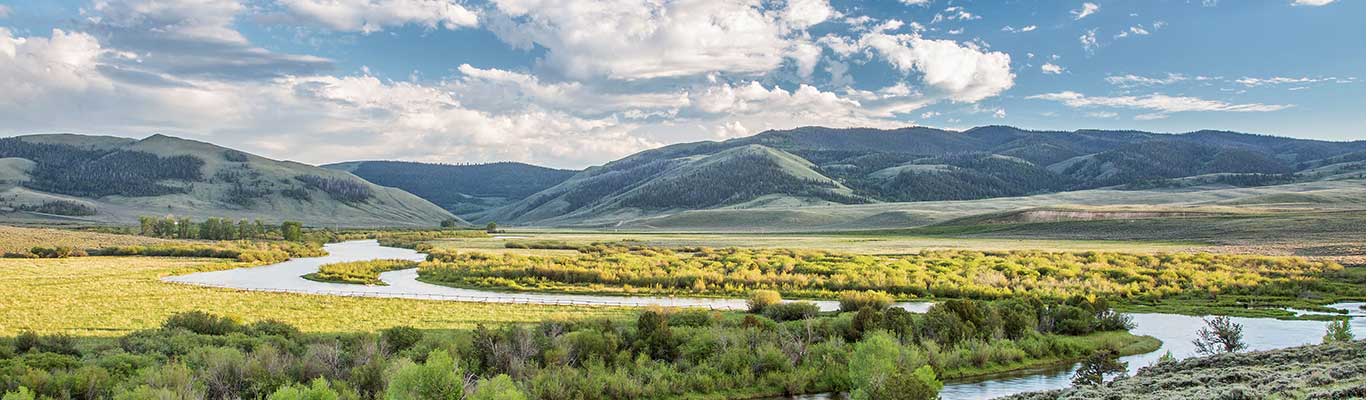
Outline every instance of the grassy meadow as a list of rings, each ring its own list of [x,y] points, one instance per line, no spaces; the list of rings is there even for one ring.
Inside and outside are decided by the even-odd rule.
[[[167,317],[175,313],[196,310],[212,312],[246,322],[273,319],[287,322],[309,332],[371,331],[401,325],[430,329],[472,328],[477,324],[494,324],[588,317],[616,317],[628,315],[628,310],[612,308],[515,305],[254,292],[167,283],[159,280],[163,276],[240,267],[248,264],[216,259],[153,257],[81,257],[57,259],[0,259],[0,272],[8,278],[0,281],[0,311],[0,336],[12,336],[26,330],[48,333],[60,332],[84,336],[110,336],[156,327]]]

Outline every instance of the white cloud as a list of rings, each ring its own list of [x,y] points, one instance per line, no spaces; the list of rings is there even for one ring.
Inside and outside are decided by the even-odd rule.
[[[1114,118],[1118,116],[1118,113],[1114,112],[1106,111],[1098,111],[1094,112],[1090,112],[1086,114],[1090,117],[1097,118]]]
[[[959,6],[952,6],[947,8],[941,13],[937,13],[933,18],[931,22],[934,23],[938,23],[942,21],[950,21],[957,20],[964,21],[980,19],[983,17],[971,13]]]
[[[1055,64],[1046,62],[1046,63],[1041,65],[1041,69],[1042,73],[1049,74],[1060,74],[1064,72],[1064,68]]]
[[[1036,30],[1038,27],[1035,25],[1028,25],[1020,29],[1020,32],[1030,32]]]
[[[905,73],[913,71],[920,72],[923,83],[940,91],[956,102],[973,102],[996,95],[1013,86],[1015,75],[1011,72],[1009,55],[1002,52],[985,52],[973,43],[960,44],[951,40],[936,40],[924,39],[916,35],[891,35],[879,33],[869,33],[858,41],[862,47],[873,49],[897,69]]]
[[[454,0],[276,0],[292,15],[301,19],[322,25],[330,29],[338,31],[370,33],[381,31],[385,28],[410,24],[415,24],[431,29],[442,28],[451,30],[466,27],[478,26],[478,14]]]
[[[1084,34],[1079,37],[1079,41],[1083,48],[1086,52],[1091,53],[1097,48],[1098,44],[1096,36],[1096,29],[1091,29]]]
[[[1248,87],[1252,87],[1272,85],[1297,84],[1327,82],[1337,80],[1333,77],[1319,77],[1315,78],[1309,77],[1289,77],[1273,76],[1275,77],[1261,78],[1245,77],[1234,80],[1235,83]]]
[[[547,49],[546,62],[573,78],[604,77],[629,80],[700,75],[712,72],[758,75],[774,70],[790,57],[805,57],[800,63],[810,60],[810,48],[803,48],[803,29],[837,15],[824,1],[794,0],[779,8],[768,8],[757,2],[689,0],[670,2],[640,2],[628,0],[609,0],[594,3],[566,0],[494,0],[496,11],[490,18],[489,27],[504,41],[518,48],[531,50],[533,43]]]
[[[247,41],[232,25],[238,13],[246,9],[238,0],[94,0],[88,8],[82,8],[81,12],[92,22],[106,26],[144,31],[161,36],[176,37],[183,39],[210,40],[231,43],[246,43]]]
[[[923,113],[919,116],[923,119],[927,119],[935,117],[941,115],[941,113],[940,112],[932,111],[928,111]]]
[[[1100,6],[1094,3],[1088,2],[1084,2],[1081,6],[1081,8],[1076,10],[1071,10],[1070,13],[1074,16],[1074,20],[1080,20],[1093,14],[1100,10]]]
[[[1292,5],[1295,6],[1322,6],[1330,4],[1337,0],[1293,0]]]
[[[930,0],[900,0],[900,2],[906,5],[924,6],[930,3]]]
[[[994,118],[1001,119],[1002,119],[1006,117],[1006,113],[1005,109],[999,108],[993,112],[993,114]]]
[[[177,80],[178,85],[141,85],[111,78],[103,61],[120,56],[119,51],[103,47],[95,37],[84,33],[54,30],[49,37],[18,37],[0,28],[0,87],[0,120],[5,130],[22,132],[45,131],[108,132],[139,136],[159,132],[201,139],[250,151],[311,162],[361,158],[399,158],[426,161],[452,161],[453,154],[463,161],[518,160],[577,168],[659,145],[632,132],[638,125],[611,118],[581,117],[539,105],[535,100],[496,111],[483,110],[464,103],[452,90],[468,90],[473,83],[462,81],[436,86],[384,81],[369,75],[347,77],[317,76],[288,77],[262,81]],[[472,75],[463,79],[516,83],[527,92],[547,91],[540,96],[578,95],[574,86],[549,85],[501,71],[464,68]]]
[[[1181,74],[1170,73],[1163,77],[1159,78],[1140,76],[1132,74],[1107,76],[1105,80],[1111,84],[1124,87],[1144,86],[1167,85],[1188,80],[1188,76]]]
[[[1269,112],[1282,110],[1291,107],[1291,105],[1264,104],[1260,103],[1234,104],[1221,101],[1181,96],[1171,96],[1160,94],[1153,94],[1142,96],[1088,96],[1072,91],[1059,92],[1034,95],[1025,98],[1059,102],[1073,108],[1084,108],[1101,107],[1149,110],[1157,114],[1165,114],[1181,112]]]

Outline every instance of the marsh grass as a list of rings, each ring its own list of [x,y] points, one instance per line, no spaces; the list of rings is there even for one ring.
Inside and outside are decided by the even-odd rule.
[[[304,275],[303,278],[316,281],[338,283],[375,285],[387,285],[380,278],[379,273],[416,267],[418,263],[414,261],[393,259],[359,261],[325,264],[320,266],[317,272]]]

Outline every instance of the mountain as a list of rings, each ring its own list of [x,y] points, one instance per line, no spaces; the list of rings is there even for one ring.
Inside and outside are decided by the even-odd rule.
[[[402,189],[429,201],[455,214],[465,217],[475,216],[484,211],[514,202],[565,181],[579,171],[556,169],[512,162],[466,165],[436,164],[396,161],[356,161],[324,165],[321,167],[346,171],[376,184]]]
[[[1132,131],[1034,131],[1005,126],[985,126],[962,131],[917,127],[887,130],[862,128],[842,129],[811,127],[765,132],[745,138],[677,144],[644,151],[582,172],[523,199],[478,215],[476,220],[539,225],[601,225],[692,210],[979,199],[1030,195],[1111,187],[1145,187],[1185,185],[1253,186],[1311,180],[1364,176],[1364,142],[1333,142],[1219,131],[1166,134]]]
[[[131,223],[139,216],[171,214],[198,218],[215,217],[258,219],[265,221],[297,220],[313,226],[433,226],[455,216],[429,202],[404,191],[373,184],[346,172],[293,162],[273,160],[206,143],[156,134],[140,140],[125,138],[69,134],[52,134],[0,138],[0,220],[62,219],[74,222]]]

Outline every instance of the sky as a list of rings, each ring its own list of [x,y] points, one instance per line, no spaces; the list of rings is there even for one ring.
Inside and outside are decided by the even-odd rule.
[[[270,157],[312,163],[382,159],[453,163],[517,161],[562,168],[583,168],[670,143],[725,139],[802,126],[890,128],[924,126],[958,130],[990,124],[1045,130],[1124,129],[1177,133],[1213,129],[1329,140],[1365,139],[1365,2],[1360,0],[1254,0],[1054,1],[878,0],[0,0],[0,136],[61,132],[140,137],[161,133],[219,144]]]

